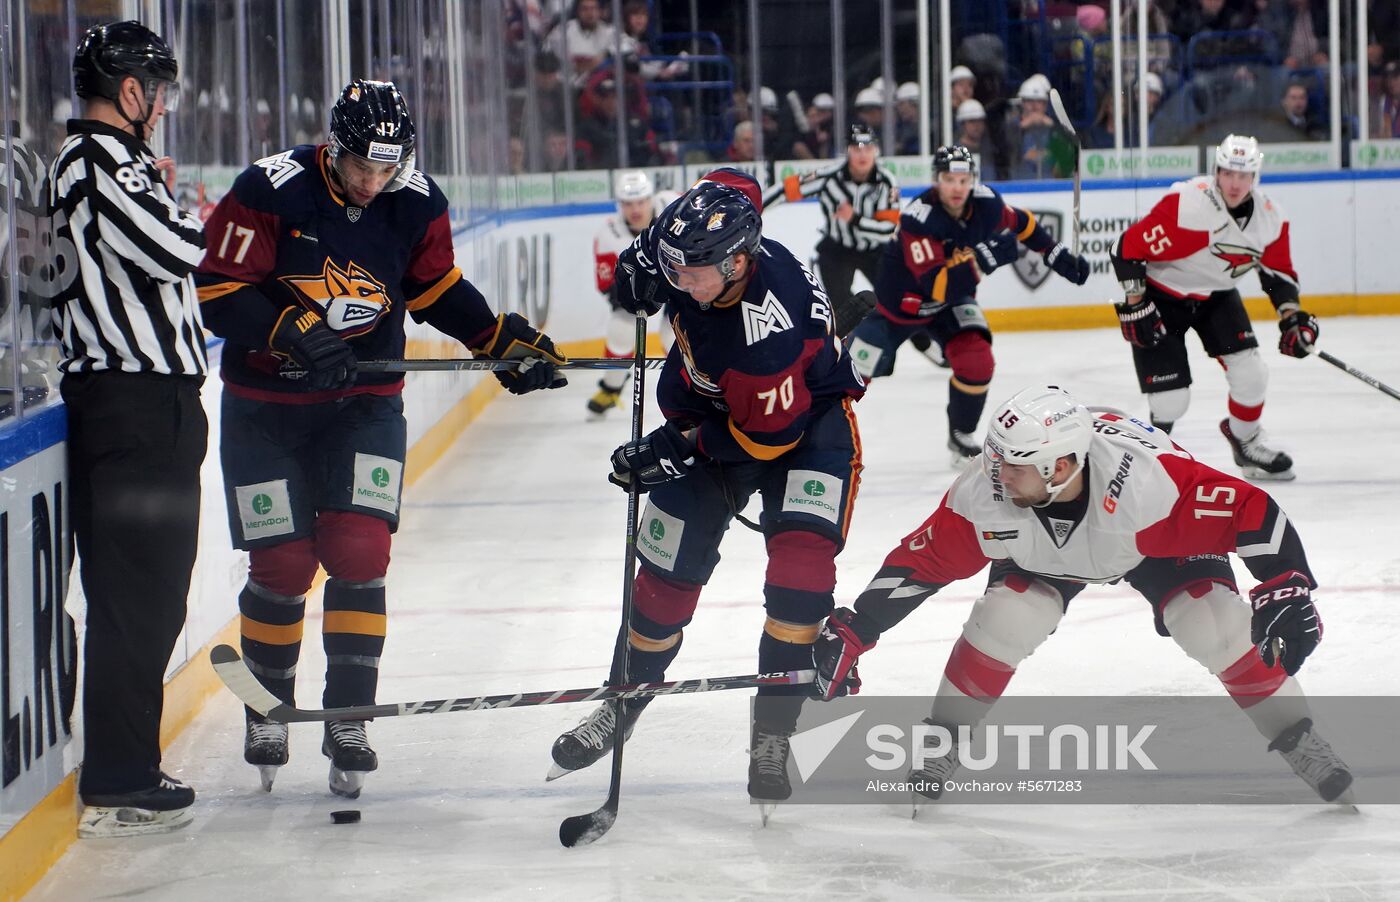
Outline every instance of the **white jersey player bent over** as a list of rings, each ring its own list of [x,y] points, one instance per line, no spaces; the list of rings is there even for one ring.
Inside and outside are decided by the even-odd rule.
[[[643,170],[619,172],[614,188],[619,210],[607,218],[594,236],[593,249],[597,290],[608,298],[610,311],[605,337],[605,356],[611,358],[632,358],[635,345],[635,318],[618,305],[614,273],[619,256],[668,204],[678,196],[673,192],[655,192],[650,176]],[[629,376],[629,369],[606,371],[600,381],[598,390],[587,403],[587,410],[597,418],[619,403],[620,394]],[[669,323],[661,317],[663,338],[669,346],[671,332]]]
[[[1320,330],[1316,318],[1300,309],[1298,279],[1291,260],[1289,224],[1281,209],[1257,188],[1263,157],[1255,138],[1230,135],[1216,149],[1216,173],[1176,183],[1146,217],[1127,229],[1109,252],[1126,297],[1116,308],[1124,336],[1133,346],[1133,356],[1141,390],[1147,394],[1152,424],[1166,432],[1188,410],[1191,375],[1184,341],[1186,332],[1196,330],[1207,353],[1223,365],[1229,389],[1228,417],[1219,424],[1237,463],[1248,478],[1284,480],[1294,478],[1290,456],[1268,446],[1259,426],[1269,374],[1235,283],[1254,270],[1279,317],[1281,354],[1306,358]]]
[[[1071,600],[1089,583],[1126,581],[1152,604],[1157,630],[1215,675],[1266,740],[1325,801],[1338,800],[1351,784],[1352,775],[1312,727],[1309,706],[1294,675],[1322,637],[1322,626],[1310,596],[1316,587],[1298,535],[1282,510],[1263,489],[1199,463],[1159,431],[1116,414],[1092,414],[1063,390],[1051,386],[1023,390],[994,412],[979,464],[961,474],[932,515],[893,550],[853,607],[832,613],[814,650],[818,689],[826,699],[860,688],[855,659],[930,595],[954,580],[969,578],[991,564],[989,579],[948,659],[929,722],[952,729],[976,727],[1008,685],[1017,668],[1058,626]],[[1236,552],[1259,583],[1244,602],[1237,590],[1227,554]],[[913,776],[940,785],[958,764],[955,753],[937,758]]]

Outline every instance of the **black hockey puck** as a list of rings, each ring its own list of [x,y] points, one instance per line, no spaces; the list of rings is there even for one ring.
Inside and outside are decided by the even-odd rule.
[[[331,812],[331,818],[334,824],[351,824],[360,822],[361,818],[361,812],[355,808],[348,810],[340,810]]]

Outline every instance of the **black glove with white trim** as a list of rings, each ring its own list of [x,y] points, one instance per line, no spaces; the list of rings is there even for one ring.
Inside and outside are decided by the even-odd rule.
[[[1017,259],[1019,248],[1016,238],[1008,231],[1003,231],[975,245],[973,249],[977,266],[983,274],[989,274],[999,266],[1011,263]]]
[[[678,425],[669,422],[636,442],[629,442],[617,448],[611,456],[613,471],[608,477],[610,481],[624,489],[630,489],[634,479],[639,483],[638,490],[644,492],[656,486],[684,477],[696,466],[695,445]]]
[[[1124,339],[1134,346],[1145,349],[1157,346],[1168,334],[1160,314],[1153,301],[1139,296],[1137,300],[1130,298],[1114,305],[1120,322],[1121,329]]]
[[[1082,285],[1086,283],[1090,273],[1090,266],[1085,256],[1073,254],[1063,243],[1058,243],[1045,253],[1044,258],[1048,266],[1063,278],[1077,285]]]
[[[1301,572],[1289,571],[1254,588],[1249,594],[1253,610],[1251,636],[1265,665],[1270,668],[1280,663],[1288,675],[1294,675],[1323,638],[1323,625],[1311,599],[1311,581]]]

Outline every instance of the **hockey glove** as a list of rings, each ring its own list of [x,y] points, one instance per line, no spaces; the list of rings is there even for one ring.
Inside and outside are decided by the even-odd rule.
[[[1323,638],[1322,622],[1312,602],[1310,580],[1299,571],[1290,571],[1257,586],[1249,593],[1253,609],[1251,636],[1265,665],[1270,668],[1280,663],[1288,675],[1294,675]],[[1274,647],[1276,640],[1283,645],[1276,656]]]
[[[665,302],[665,294],[661,291],[662,277],[648,272],[634,262],[623,260],[618,263],[615,272],[616,295],[619,306],[630,314],[650,316],[660,311]]]
[[[877,304],[876,292],[869,290],[864,290],[849,295],[843,300],[838,300],[833,303],[834,322],[833,327],[837,337],[844,340],[863,321],[866,316]]]
[[[1086,283],[1090,272],[1090,267],[1085,256],[1072,254],[1063,243],[1058,243],[1045,253],[1044,258],[1048,266],[1063,278],[1077,285],[1082,285]]]
[[[524,317],[514,312],[498,316],[496,328],[485,343],[472,349],[474,354],[502,359],[524,359],[519,367],[511,370],[498,370],[493,374],[511,394],[524,394],[538,389],[563,387],[568,381],[554,365],[566,362],[566,358],[557,352],[553,342],[545,335],[532,327]]]
[[[1015,237],[1009,232],[1003,231],[974,246],[976,265],[983,274],[989,274],[999,266],[1011,263],[1017,259],[1019,247]]]
[[[874,647],[876,641],[864,642],[850,624],[856,613],[845,607],[835,610],[824,623],[812,650],[813,659],[816,675],[813,685],[813,696],[822,700],[829,700],[849,694],[858,695],[861,685],[857,664],[859,656]]]
[[[1280,333],[1279,349],[1282,354],[1298,358],[1304,358],[1310,354],[1319,334],[1320,328],[1318,321],[1314,316],[1300,309],[1296,309],[1280,320]]]
[[[1160,314],[1152,300],[1140,298],[1136,301],[1128,300],[1115,304],[1124,339],[1136,347],[1145,349],[1157,346],[1168,335]]]
[[[634,479],[639,483],[638,490],[644,492],[654,487],[683,477],[696,466],[695,446],[678,425],[669,422],[636,442],[629,442],[617,448],[611,458],[613,470],[608,479],[623,489],[629,489]]]
[[[275,324],[269,338],[269,348],[277,355],[289,358],[304,370],[304,375],[299,372],[286,373],[286,378],[304,378],[306,387],[312,391],[327,391],[348,388],[356,382],[357,362],[355,354],[348,344],[333,331],[316,312],[290,305],[283,310]]]

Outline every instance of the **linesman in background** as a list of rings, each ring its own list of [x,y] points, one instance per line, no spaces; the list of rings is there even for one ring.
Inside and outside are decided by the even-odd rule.
[[[61,392],[67,407],[70,505],[87,605],[83,694],[84,758],[78,787],[85,807],[79,826],[79,836],[111,836],[164,832],[189,824],[194,790],[162,772],[159,739],[164,673],[185,617],[199,522],[200,467],[206,451],[207,423],[199,393],[208,366],[192,271],[203,256],[204,238],[198,219],[178,208],[170,190],[176,179],[171,158],[157,158],[147,143],[164,114],[176,108],[178,64],[165,40],[134,20],[91,27],[79,43],[73,65],[76,94],[84,100],[83,118],[72,120],[49,174],[49,203],[57,247],[71,242],[77,262],[73,281],[54,299],[54,322],[62,343]]]
[[[817,266],[820,279],[833,305],[836,332],[843,337],[857,325],[874,304],[873,296],[852,297],[851,286],[857,270],[874,286],[882,248],[896,235],[900,213],[900,194],[895,176],[877,164],[879,149],[876,137],[867,124],[857,123],[850,125],[846,156],[829,168],[789,177],[768,189],[763,199],[763,209],[784,201],[794,202],[817,195],[825,217],[817,250]]]

